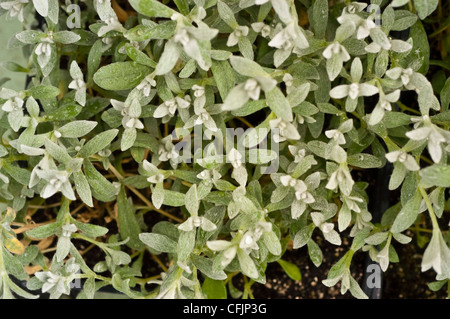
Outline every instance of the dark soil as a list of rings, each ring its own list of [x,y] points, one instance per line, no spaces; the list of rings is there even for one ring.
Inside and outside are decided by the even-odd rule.
[[[282,259],[288,261],[297,265],[302,273],[302,279],[299,281],[295,281],[288,277],[284,271],[278,263],[270,263],[266,271],[267,282],[265,285],[257,284],[253,284],[253,293],[255,298],[260,299],[344,299],[353,298],[349,293],[342,295],[340,291],[340,283],[333,287],[329,288],[322,284],[322,280],[326,279],[329,270],[348,250],[350,246],[349,242],[343,238],[343,245],[339,247],[335,246],[324,241],[320,244],[324,258],[322,264],[317,268],[310,260],[306,246],[297,250],[286,251]],[[356,253],[353,258],[352,275],[359,283],[362,283],[364,266],[365,255],[360,253]]]
[[[302,273],[302,278],[299,282],[289,278],[278,263],[269,264],[266,273],[268,282],[264,285],[258,284],[253,284],[253,291],[255,298],[260,299],[350,299],[354,297],[348,292],[343,296],[340,291],[340,283],[333,287],[329,288],[322,284],[322,280],[326,279],[329,269],[345,254],[349,246],[344,239],[343,246],[337,247],[324,242],[321,246],[324,257],[323,263],[317,268],[310,260],[306,248],[287,252],[282,258],[297,265]],[[395,245],[399,258],[399,262],[394,264],[391,263],[383,278],[381,299],[444,299],[448,296],[445,287],[436,293],[429,289],[427,284],[436,280],[433,269],[422,274],[420,267],[422,256],[424,250],[412,243],[405,245]],[[351,270],[352,275],[362,288],[365,265],[365,253],[357,252],[353,258]]]

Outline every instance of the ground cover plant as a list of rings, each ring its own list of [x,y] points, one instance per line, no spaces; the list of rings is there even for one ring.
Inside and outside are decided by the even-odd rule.
[[[34,298],[45,293],[56,299],[81,287],[78,298],[93,298],[98,290],[108,285],[131,298],[252,298],[253,288],[266,282],[266,267],[277,262],[293,280],[300,280],[302,265],[282,259],[286,251],[307,254],[315,266],[320,266],[324,257],[321,245],[350,243],[321,283],[357,298],[368,298],[350,271],[355,255],[367,253],[382,271],[406,256],[398,255],[393,245],[413,245],[419,241],[425,250],[419,262],[423,272],[434,272],[430,290],[448,290],[450,284],[449,213],[450,92],[448,20],[441,19],[450,8],[448,1],[403,0],[362,2],[315,0],[89,0],[83,1],[31,0],[1,0],[0,13],[23,22],[24,29],[8,43],[30,59],[25,67],[9,60],[2,63],[3,68],[28,74],[27,87],[0,90],[1,117],[0,122],[0,296]],[[371,171],[392,166],[388,186],[391,198],[378,198],[368,191]],[[389,206],[376,221],[368,203],[382,200]],[[8,81],[0,76],[0,86]]]

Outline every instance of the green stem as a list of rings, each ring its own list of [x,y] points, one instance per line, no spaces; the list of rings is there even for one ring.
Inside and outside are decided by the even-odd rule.
[[[104,244],[88,237],[87,237],[80,233],[74,233],[72,236],[73,238],[80,239],[87,241],[101,248],[105,247],[104,246]]]
[[[400,101],[398,101],[396,102],[402,111],[408,111],[415,114],[420,115],[422,114],[417,110],[411,108],[407,106]]]
[[[438,223],[436,216],[433,209],[432,204],[428,196],[428,195],[423,187],[423,186],[418,185],[420,186],[418,188],[425,202],[429,212],[430,217],[432,221],[433,229],[440,229]]]

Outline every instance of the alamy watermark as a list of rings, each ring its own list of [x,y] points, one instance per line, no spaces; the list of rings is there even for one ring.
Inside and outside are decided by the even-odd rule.
[[[379,264],[375,263],[371,263],[373,264],[368,265],[366,271],[367,275],[366,282],[366,286],[370,289],[380,289],[382,284],[382,270]]]
[[[79,5],[77,4],[72,4],[70,0],[66,0],[66,6],[65,10],[68,15],[68,17],[66,20],[66,24],[69,29],[80,28],[81,28],[81,9]]]

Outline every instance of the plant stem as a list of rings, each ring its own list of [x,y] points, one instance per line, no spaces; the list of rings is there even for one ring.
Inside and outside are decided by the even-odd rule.
[[[148,199],[135,188],[130,185],[124,185],[129,189],[139,198],[153,211],[155,211],[171,219],[180,223],[181,223],[185,222],[183,220],[161,209],[156,208]],[[110,164],[109,169],[119,180],[123,180],[123,177],[112,164]]]
[[[440,229],[438,223],[436,216],[433,209],[432,204],[428,196],[428,195],[423,187],[424,186],[419,185],[418,188],[425,202],[429,212],[430,217],[432,221],[433,229]]]

